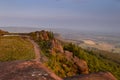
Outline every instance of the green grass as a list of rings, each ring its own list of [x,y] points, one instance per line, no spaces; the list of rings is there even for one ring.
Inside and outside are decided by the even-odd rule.
[[[33,46],[27,39],[24,39],[18,36],[7,36],[5,37],[0,37],[0,60],[1,62],[6,61],[21,60],[29,60],[35,58],[35,56]]]

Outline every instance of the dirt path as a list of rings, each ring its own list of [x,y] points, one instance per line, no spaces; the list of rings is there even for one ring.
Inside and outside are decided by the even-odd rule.
[[[34,60],[38,63],[42,65],[40,65],[43,69],[44,70],[49,74],[50,74],[50,76],[54,78],[56,80],[64,80],[62,79],[55,74],[45,66],[41,63],[40,58],[41,58],[40,53],[40,49],[38,44],[29,38],[27,39],[32,43],[34,47],[35,55],[36,56]]]
[[[40,49],[38,44],[32,40],[28,38],[29,41],[33,44],[35,53],[35,61],[40,62],[40,57],[41,59],[40,53]]]

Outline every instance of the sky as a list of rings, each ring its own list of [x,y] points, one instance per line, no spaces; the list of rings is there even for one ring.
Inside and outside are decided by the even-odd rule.
[[[119,32],[120,30],[120,0],[0,0],[0,27],[38,27],[53,28],[57,28],[81,30],[100,31],[104,31]]]

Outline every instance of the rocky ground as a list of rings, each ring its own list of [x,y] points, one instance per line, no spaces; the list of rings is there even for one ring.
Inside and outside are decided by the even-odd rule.
[[[93,73],[85,75],[74,76],[67,78],[63,79],[66,80],[118,80],[109,72],[99,72],[97,73]]]
[[[9,62],[1,62],[0,65],[0,80],[117,80],[111,73],[107,72],[101,72],[88,74],[76,76],[68,77],[64,79],[62,79],[57,76],[51,71],[49,70],[40,63],[35,61],[13,61]]]
[[[62,80],[49,70],[42,65],[41,63],[34,61],[13,61],[11,62],[1,62],[0,65],[0,80]]]

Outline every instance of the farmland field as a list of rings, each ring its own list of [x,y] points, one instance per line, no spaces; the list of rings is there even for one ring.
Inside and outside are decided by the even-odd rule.
[[[6,61],[21,60],[29,60],[35,58],[34,49],[32,44],[26,39],[24,39],[19,36],[8,36],[4,37],[5,36],[1,37],[0,38],[0,62]]]

